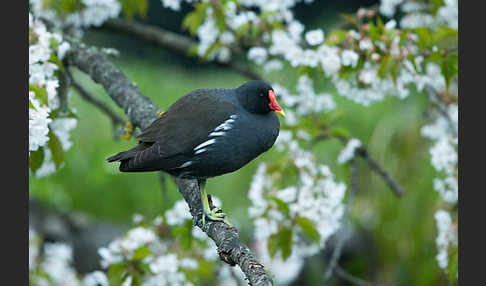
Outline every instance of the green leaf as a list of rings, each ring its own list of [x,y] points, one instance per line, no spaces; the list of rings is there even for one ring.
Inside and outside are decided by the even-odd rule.
[[[283,260],[285,260],[289,257],[291,253],[292,239],[292,229],[283,226],[279,226],[277,233],[273,234],[269,238],[267,246],[270,256],[273,257],[277,252],[280,248]]]
[[[358,28],[360,27],[360,26],[357,20],[352,14],[342,13],[339,15],[344,19]]]
[[[450,87],[449,86],[452,80],[458,73],[458,55],[456,54],[449,54],[443,61],[441,67],[441,71],[445,79],[446,83],[446,87]]]
[[[50,40],[50,45],[49,45],[51,50],[57,51],[58,47],[59,47],[59,43],[57,39],[53,37],[51,37]]]
[[[270,257],[274,257],[278,249],[279,245],[279,239],[278,232],[276,233],[271,235],[268,240],[267,246]]]
[[[52,155],[52,159],[54,162],[56,166],[56,168],[59,168],[63,160],[63,154],[62,145],[60,141],[50,129],[49,131],[48,136],[49,138],[49,142],[48,140],[47,145],[51,151]]]
[[[426,49],[426,48],[431,46],[431,41],[432,37],[430,32],[427,28],[421,27],[417,28],[415,28],[414,31],[417,35],[418,37],[418,45],[420,49]]]
[[[62,62],[55,54],[51,54],[51,55],[48,61],[57,65],[59,69],[60,70],[55,72],[64,72],[64,66]]]
[[[212,53],[223,47],[223,46],[224,45],[219,42],[213,42],[210,47],[206,50],[204,55],[203,58],[203,59],[207,59]]]
[[[448,267],[447,271],[448,277],[448,279],[451,285],[455,285],[457,281],[458,263],[458,248],[456,248],[449,254]]]
[[[43,88],[33,84],[29,84],[29,90],[34,92],[36,97],[41,103],[41,105],[47,105],[48,103],[48,96],[47,91]]]
[[[152,252],[148,247],[144,246],[142,246],[135,251],[133,255],[133,260],[140,260],[146,257],[152,253]]]
[[[148,8],[148,1],[146,0],[121,0],[122,11],[124,16],[129,19],[133,19],[134,15],[138,15],[144,18],[146,17],[146,15]]]
[[[320,240],[320,235],[316,228],[315,228],[313,224],[308,218],[302,217],[296,217],[296,222],[301,228],[306,237],[317,244],[319,244]]]
[[[205,2],[201,2],[203,3],[198,3],[195,10],[187,15],[184,19],[182,25],[183,29],[188,29],[189,31],[192,35],[196,34],[198,28],[204,21],[206,17],[206,10],[209,6],[209,3]]]
[[[271,197],[271,201],[272,200],[277,204],[277,208],[284,214],[289,217],[290,211],[288,204],[279,199],[275,197]]]
[[[225,20],[225,16],[222,7],[218,7],[214,10],[215,12],[215,16],[216,24],[220,33],[224,32],[226,27]]]
[[[368,23],[368,33],[369,37],[373,40],[380,40],[382,35],[384,31],[384,27],[382,30],[379,26],[372,24],[374,23]]]
[[[185,221],[184,225],[177,227],[172,230],[172,236],[177,237],[179,240],[181,245],[184,249],[188,249],[191,248],[192,244],[193,237],[192,236],[192,220],[189,219]]]
[[[123,282],[126,271],[126,267],[124,263],[122,261],[121,263],[113,264],[109,267],[107,274],[109,281],[109,285],[121,285]]]
[[[351,136],[349,131],[343,128],[334,128],[330,131],[331,135],[346,137],[350,137]]]
[[[39,149],[35,151],[31,151],[30,153],[29,160],[29,166],[33,173],[34,172],[35,173],[41,166],[44,160],[45,155],[44,153],[44,149],[41,147],[39,147]]]
[[[326,37],[325,42],[328,45],[337,45],[342,43],[347,37],[347,31],[343,30],[334,30]]]
[[[432,43],[437,45],[441,42],[446,41],[457,41],[458,34],[458,30],[445,26],[440,26],[432,35]]]
[[[418,70],[415,60],[415,55],[411,53],[407,55],[407,59],[410,61],[414,68],[415,72],[419,73],[418,72]]]
[[[377,73],[380,78],[384,78],[390,70],[391,68],[391,62],[390,60],[391,56],[392,55],[388,54],[384,56],[378,69]]]
[[[283,227],[280,232],[279,244],[279,248],[280,248],[282,252],[282,256],[283,260],[285,260],[289,257],[291,253],[292,241],[292,229]]]
[[[407,40],[407,36],[410,34],[410,30],[402,30],[402,34],[401,32],[400,37],[399,46],[403,46],[404,42]]]
[[[433,7],[432,12],[432,14],[435,16],[436,15],[439,8],[445,5],[445,4],[443,0],[432,0]]]
[[[148,0],[137,0],[137,6],[138,14],[143,17],[145,18],[147,14],[149,4]]]
[[[250,29],[250,23],[245,23],[236,29],[235,34],[238,38],[248,33]]]

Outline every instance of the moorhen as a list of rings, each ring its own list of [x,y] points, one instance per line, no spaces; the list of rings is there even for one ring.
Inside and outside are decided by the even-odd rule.
[[[127,151],[121,152],[107,159],[108,162],[120,161],[119,171],[124,172],[164,171],[174,176],[191,179],[197,179],[203,206],[203,225],[206,217],[212,220],[223,221],[229,224],[224,213],[217,209],[210,209],[205,188],[206,179],[235,171],[239,169],[258,156],[272,147],[279,133],[280,124],[276,114],[285,116],[284,112],[277,102],[273,88],[266,81],[254,80],[246,83],[235,89],[200,89],[193,91],[179,99],[137,136],[138,145]]]

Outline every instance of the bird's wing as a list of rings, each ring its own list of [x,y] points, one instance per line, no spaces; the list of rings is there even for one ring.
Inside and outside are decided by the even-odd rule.
[[[151,143],[157,146],[161,158],[165,158],[180,154],[187,154],[193,152],[194,147],[208,140],[208,135],[218,126],[226,120],[232,115],[238,112],[239,107],[224,99],[224,95],[218,94],[218,90],[197,90],[182,97],[178,100],[165,112],[140,134],[137,138],[140,142]]]

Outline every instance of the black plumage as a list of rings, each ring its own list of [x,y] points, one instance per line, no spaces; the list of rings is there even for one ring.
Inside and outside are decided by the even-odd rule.
[[[134,148],[117,154],[107,159],[109,162],[120,161],[120,171],[129,172],[164,171],[178,177],[197,179],[200,183],[204,184],[206,178],[214,177],[238,170],[253,159],[272,147],[279,133],[280,124],[276,114],[285,114],[276,101],[274,92],[271,86],[263,81],[250,81],[235,89],[201,89],[193,91],[179,99],[136,138],[140,141]],[[208,215],[213,220],[215,216]]]
[[[262,153],[266,151],[274,144],[279,132],[279,121],[276,114],[269,107],[270,101],[267,93],[273,89],[266,83],[262,81],[251,81],[236,89],[200,89],[192,92],[182,97],[178,100],[137,137],[139,141],[138,145],[131,149],[108,158],[108,162],[121,161],[120,171],[127,172],[164,171],[176,176],[191,178],[207,178],[217,176],[237,170]],[[206,142],[202,147],[197,147]]]

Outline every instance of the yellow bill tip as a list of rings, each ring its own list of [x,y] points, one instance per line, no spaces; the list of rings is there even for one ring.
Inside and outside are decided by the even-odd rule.
[[[283,116],[284,118],[286,116],[285,112],[282,110],[275,110],[275,112],[279,115]]]

